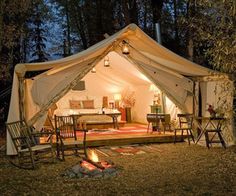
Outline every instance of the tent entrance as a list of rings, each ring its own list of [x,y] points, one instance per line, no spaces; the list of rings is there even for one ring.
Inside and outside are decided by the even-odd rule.
[[[115,52],[111,52],[103,59],[86,75],[82,79],[77,85],[63,96],[56,104],[56,109],[53,114],[60,115],[66,115],[82,113],[97,113],[121,112],[121,116],[118,118],[121,125],[128,121],[138,123],[147,124],[147,120],[146,117],[148,113],[154,112],[171,114],[171,119],[175,119],[178,109],[172,101],[166,97],[163,98],[163,93],[143,74],[131,63],[117,53]],[[105,60],[109,59],[109,66],[104,66]],[[104,122],[111,120],[109,117],[105,117]],[[130,117],[126,114],[130,112]],[[154,109],[158,107],[158,110]]]

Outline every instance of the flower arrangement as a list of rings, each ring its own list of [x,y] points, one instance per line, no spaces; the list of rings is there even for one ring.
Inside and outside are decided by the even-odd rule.
[[[132,107],[134,106],[136,101],[135,97],[135,93],[134,91],[130,91],[129,89],[125,90],[121,93],[121,103],[120,105],[125,108]]]
[[[209,112],[211,117],[215,117],[216,115],[216,111],[214,109],[214,105],[213,107],[210,103],[207,110]]]

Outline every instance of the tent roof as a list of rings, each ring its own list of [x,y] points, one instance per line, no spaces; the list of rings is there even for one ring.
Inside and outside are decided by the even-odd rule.
[[[130,24],[122,30],[98,43],[83,51],[77,54],[64,58],[57,60],[40,63],[32,63],[18,64],[15,69],[18,76],[24,76],[25,72],[28,71],[46,70],[49,69],[54,70],[54,72],[61,71],[72,66],[78,65],[85,61],[88,64],[93,62],[97,58],[99,57],[105,52],[118,49],[116,48],[121,46],[121,41],[126,39],[131,47],[131,52],[130,56],[134,58],[139,62],[145,63],[159,69],[166,70],[173,73],[188,76],[204,76],[211,75],[213,71],[189,61],[165,48],[156,42],[143,32],[138,26],[134,24]]]

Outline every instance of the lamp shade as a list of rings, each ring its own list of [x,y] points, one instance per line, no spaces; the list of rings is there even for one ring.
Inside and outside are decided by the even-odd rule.
[[[121,100],[121,94],[114,94],[114,100]]]

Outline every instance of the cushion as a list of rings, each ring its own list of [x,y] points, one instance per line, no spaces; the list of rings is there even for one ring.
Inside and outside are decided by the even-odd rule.
[[[81,101],[77,100],[69,100],[70,105],[70,109],[81,109],[82,108]]]
[[[94,100],[82,100],[83,108],[86,109],[94,109]]]

